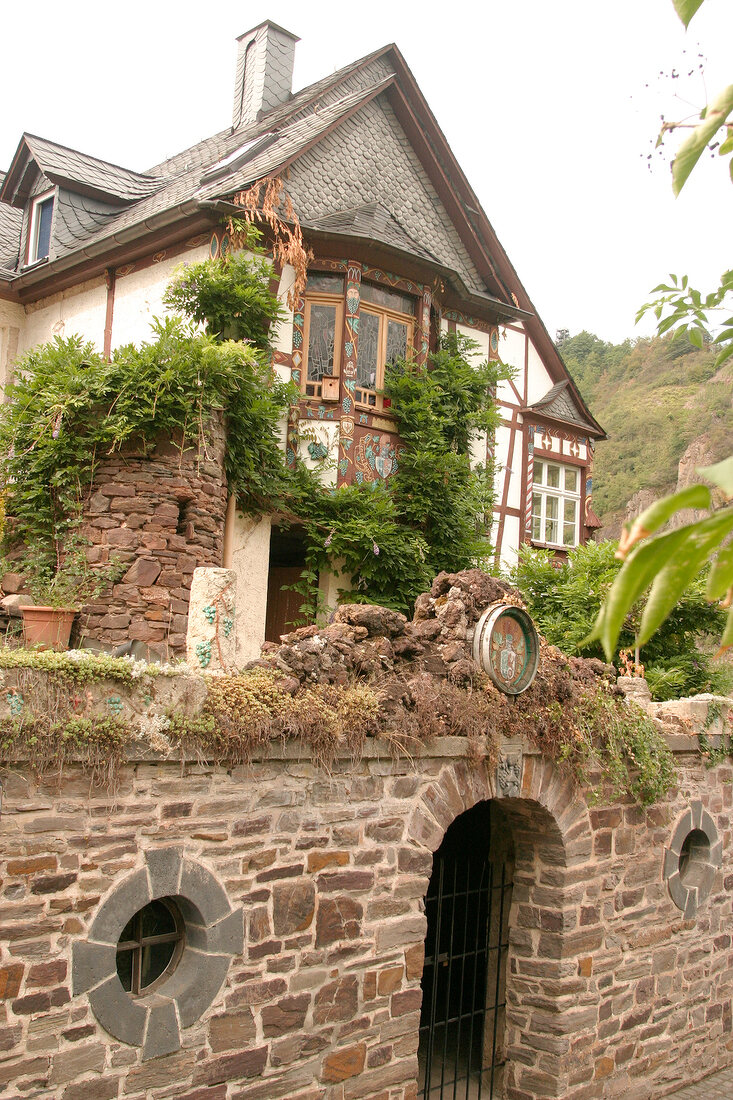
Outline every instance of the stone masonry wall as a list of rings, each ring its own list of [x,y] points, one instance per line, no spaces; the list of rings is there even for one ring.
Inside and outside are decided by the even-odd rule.
[[[185,656],[189,593],[193,571],[198,566],[221,566],[227,495],[224,467],[225,437],[221,421],[210,424],[205,451],[182,450],[169,442],[161,441],[149,455],[123,451],[100,464],[85,510],[85,536],[92,542],[87,557],[96,565],[116,557],[126,569],[113,589],[85,607],[78,623],[82,634],[113,646],[132,640],[142,642],[164,659]]]
[[[506,1100],[655,1097],[733,1061],[732,768],[705,769],[696,750],[679,752],[680,788],[665,804],[645,810],[631,804],[593,806],[541,756],[505,742],[504,754],[520,760],[511,777],[467,764],[464,739],[445,736],[411,760],[393,760],[385,743],[371,741],[361,762],[339,760],[331,777],[312,764],[297,745],[274,746],[271,757],[237,768],[144,759],[125,767],[117,793],[107,794],[71,768],[64,778],[35,787],[17,765],[3,775],[0,852],[0,1094],[9,1100],[28,1096],[68,1100],[286,1100],[415,1100],[425,916],[422,909],[434,852],[453,819],[479,801],[498,795],[513,830],[516,866],[507,979]],[[140,1048],[112,1038],[92,1015],[86,993],[75,994],[70,979],[73,944],[84,941],[106,895],[159,849],[173,846],[214,874],[233,907],[244,907],[244,951],[232,957],[223,987],[200,1019],[181,1030],[182,1049],[143,1062]],[[676,820],[697,799],[714,819],[723,843],[723,866],[695,920],[685,920],[671,900],[662,877],[663,854]]]

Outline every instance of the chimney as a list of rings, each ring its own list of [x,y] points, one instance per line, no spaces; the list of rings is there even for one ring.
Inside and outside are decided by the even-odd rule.
[[[257,121],[266,113],[287,100],[291,95],[295,45],[299,38],[268,20],[239,37],[233,109],[233,129]]]

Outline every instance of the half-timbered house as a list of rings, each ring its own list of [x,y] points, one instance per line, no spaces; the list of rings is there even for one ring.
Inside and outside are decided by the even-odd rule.
[[[455,329],[476,339],[483,355],[509,363],[517,373],[497,392],[503,419],[494,439],[475,440],[476,460],[494,457],[497,473],[493,537],[499,561],[507,566],[525,541],[561,552],[587,539],[596,522],[590,505],[593,443],[603,437],[396,46],[390,44],[295,94],[291,89],[295,36],[269,21],[239,37],[232,122],[223,131],[142,173],[129,170],[25,133],[7,172],[0,180],[0,370],[7,378],[17,354],[55,335],[78,333],[108,354],[117,345],[146,338],[150,320],[163,312],[162,295],[177,264],[219,254],[227,245],[224,225],[236,195],[268,176],[283,179],[313,254],[306,291],[277,330],[275,363],[280,374],[297,382],[302,396],[290,416],[286,444],[289,461],[321,462],[325,478],[335,486],[390,477],[399,448],[393,411],[381,392],[386,362],[409,351],[424,359],[444,330]],[[231,503],[204,557],[194,535],[185,549],[200,564],[226,564],[237,572],[241,657],[255,657],[265,636],[275,640],[293,614],[285,586],[301,571],[302,551],[296,532],[281,530],[271,518],[247,519]],[[137,634],[154,648],[165,642],[159,620]],[[294,273],[281,269],[279,294],[284,302]],[[154,558],[149,544],[132,541],[126,550]],[[330,596],[338,586],[324,578]],[[171,649],[180,649],[181,627]]]

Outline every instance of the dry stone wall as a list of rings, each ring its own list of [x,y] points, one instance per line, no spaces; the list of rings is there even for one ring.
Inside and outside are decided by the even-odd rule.
[[[74,769],[37,787],[17,767],[5,774],[0,830],[0,1094],[14,1100],[29,1096],[69,1100],[163,1100],[415,1100],[425,926],[424,901],[434,852],[452,821],[478,801],[497,797],[511,827],[516,871],[510,922],[506,1024],[506,1100],[655,1097],[733,1061],[732,841],[733,771],[728,764],[708,771],[689,744],[678,753],[680,787],[666,803],[645,810],[629,803],[593,806],[546,759],[506,741],[502,757],[519,765],[494,772],[467,764],[463,738],[440,738],[414,759],[393,760],[385,743],[370,742],[361,761],[340,760],[328,776],[294,745],[271,747],[269,758],[234,768],[143,759],[126,766],[115,794],[104,793]],[[75,944],[86,943],[108,898],[149,864],[153,853],[172,851],[220,885],[228,912],[241,914],[244,948],[233,950],[222,986],[201,1016],[180,1026],[181,1048],[146,1060],[142,1046],[114,1039],[94,1017],[88,995],[71,983]],[[715,821],[722,844],[722,865],[695,919],[688,921],[673,903],[662,875],[664,852],[677,820],[697,801]]]
[[[221,422],[210,423],[205,448],[183,450],[162,439],[148,455],[126,450],[100,463],[86,506],[84,534],[92,543],[87,555],[94,566],[118,560],[122,574],[112,590],[84,608],[78,625],[85,636],[115,646],[136,640],[164,659],[185,656],[189,595],[194,570],[198,566],[221,566],[227,495],[224,467],[225,437]]]

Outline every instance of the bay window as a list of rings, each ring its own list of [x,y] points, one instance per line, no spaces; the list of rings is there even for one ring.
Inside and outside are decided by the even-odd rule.
[[[372,409],[389,408],[390,402],[382,397],[385,369],[388,364],[407,357],[413,341],[415,299],[391,289],[364,282],[360,289],[360,302],[358,317],[354,316],[354,335],[358,337],[353,350],[355,377],[348,385],[356,405]],[[344,332],[344,282],[343,277],[329,274],[314,273],[308,277],[303,323],[303,354],[302,388],[307,398],[324,398],[323,378],[340,375]]]
[[[542,459],[534,461],[532,511],[532,541],[566,548],[579,545],[580,496],[580,470],[576,467],[566,466]]]

